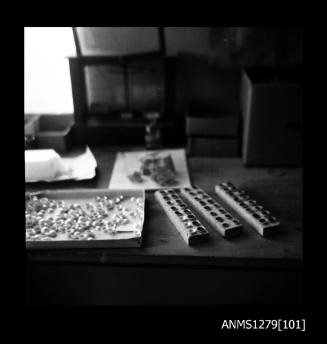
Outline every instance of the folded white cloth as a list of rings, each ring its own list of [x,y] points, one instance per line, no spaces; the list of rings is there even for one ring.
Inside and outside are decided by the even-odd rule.
[[[38,149],[34,150],[25,150],[25,181],[42,180],[50,180],[54,178],[59,174],[62,173],[63,167],[62,163],[61,158],[53,149]]]

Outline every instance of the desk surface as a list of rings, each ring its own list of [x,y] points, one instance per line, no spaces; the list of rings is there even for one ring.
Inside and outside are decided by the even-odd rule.
[[[296,168],[245,168],[239,158],[210,158],[190,157],[188,161],[191,182],[201,187],[215,198],[214,185],[222,181],[229,180],[237,186],[245,190],[274,214],[280,221],[282,225],[282,231],[270,238],[263,238],[248,226],[244,225],[244,232],[241,236],[226,240],[211,230],[210,241],[191,247],[187,246],[154,198],[153,192],[147,192],[142,248],[126,248],[64,250],[27,251],[27,257],[28,261],[47,262],[59,262],[108,264],[159,265],[222,267],[285,268],[297,268],[301,266],[302,260],[302,169]],[[97,176],[92,180],[75,182],[71,181],[52,183],[42,183],[26,184],[26,191],[33,191],[47,189],[86,188],[107,188],[115,159],[115,149],[106,147],[91,147],[98,164]]]

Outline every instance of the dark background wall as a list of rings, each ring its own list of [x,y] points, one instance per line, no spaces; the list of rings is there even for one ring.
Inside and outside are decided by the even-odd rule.
[[[239,111],[240,107],[239,95],[240,91],[240,76],[243,67],[267,67],[302,65],[302,29],[298,27],[285,28],[273,27],[163,27],[166,52],[165,52],[170,78],[169,88],[171,105],[170,109],[177,114],[183,114],[192,106],[207,108],[220,112],[232,112]],[[158,27],[82,27],[77,29],[80,41],[82,55],[114,55],[136,53],[159,50]],[[115,78],[111,80],[112,91],[122,89],[122,80],[116,77],[117,85],[113,85]],[[94,88],[101,83],[100,78],[106,78],[105,73],[97,73],[98,82],[94,81]],[[146,95],[145,83],[144,79],[140,86]],[[151,78],[150,73],[148,77],[152,88],[156,87]],[[158,78],[158,89],[162,86]]]
[[[207,58],[210,62],[224,67],[229,66],[237,67],[242,66],[302,64],[302,29],[297,27],[174,27],[163,27],[167,56],[176,56],[182,52]],[[80,39],[82,55],[110,55],[146,52],[159,49],[158,27],[79,27],[77,31]]]

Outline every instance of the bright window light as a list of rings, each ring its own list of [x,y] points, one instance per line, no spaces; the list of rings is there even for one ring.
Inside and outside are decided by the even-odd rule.
[[[26,114],[52,114],[73,113],[74,110],[73,105],[69,65],[67,56],[76,56],[76,50],[71,27],[24,27],[24,106]]]

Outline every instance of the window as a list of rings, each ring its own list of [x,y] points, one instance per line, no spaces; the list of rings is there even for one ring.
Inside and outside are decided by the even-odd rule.
[[[69,67],[67,56],[76,55],[76,50],[71,27],[24,27],[24,108],[26,114],[52,114],[73,113],[74,109],[73,105]]]

